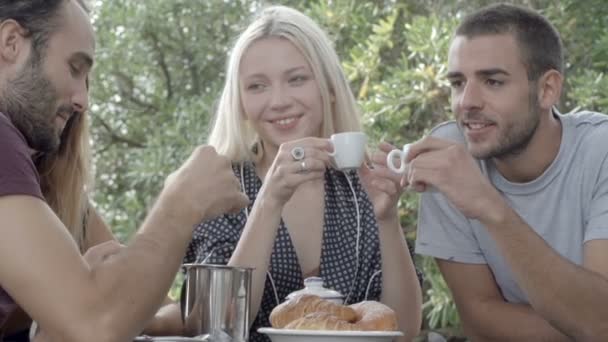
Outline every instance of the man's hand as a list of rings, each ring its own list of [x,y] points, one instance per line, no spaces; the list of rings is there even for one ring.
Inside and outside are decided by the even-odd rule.
[[[88,249],[83,256],[84,259],[91,269],[95,268],[109,258],[114,255],[118,254],[125,246],[114,240],[110,240],[94,246]]]
[[[214,148],[210,146],[198,146],[187,161],[176,171],[169,176],[165,183],[165,188],[161,194],[161,198],[170,211],[187,219],[193,224],[209,219],[227,212],[235,212],[246,206],[249,202],[247,196],[241,192],[239,181],[233,173],[230,160],[223,156],[218,155]]]
[[[409,170],[407,174],[407,182],[412,189],[419,192],[426,191],[428,186],[433,186],[445,195],[456,208],[469,218],[478,219],[484,216],[494,215],[502,209],[504,201],[498,192],[482,174],[476,162],[467,150],[465,145],[433,137],[428,136],[411,145],[405,162],[409,162]]]

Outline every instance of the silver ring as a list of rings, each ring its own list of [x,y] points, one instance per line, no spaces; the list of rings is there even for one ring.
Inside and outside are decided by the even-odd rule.
[[[297,146],[291,150],[291,154],[294,160],[296,161],[303,160],[305,156],[305,152],[303,147]]]
[[[298,172],[303,173],[307,173],[308,171],[308,169],[306,165],[306,161],[305,160],[301,160],[303,161],[300,164],[300,171]]]

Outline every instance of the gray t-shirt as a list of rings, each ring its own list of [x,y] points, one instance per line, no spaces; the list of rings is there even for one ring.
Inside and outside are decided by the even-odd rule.
[[[578,265],[583,264],[583,243],[596,239],[608,239],[608,115],[589,112],[582,112],[568,115],[556,114],[562,124],[562,140],[557,157],[542,175],[529,183],[512,183],[505,179],[496,169],[491,160],[479,160],[479,165],[483,173],[502,194],[514,210],[560,255]],[[526,295],[521,291],[503,257],[499,254],[494,241],[479,221],[465,218],[440,192],[422,193],[419,211],[416,252],[441,259],[473,264],[488,264],[504,297],[508,302],[529,303]],[[455,122],[448,122],[435,127],[431,135],[460,142],[464,144],[465,140]]]

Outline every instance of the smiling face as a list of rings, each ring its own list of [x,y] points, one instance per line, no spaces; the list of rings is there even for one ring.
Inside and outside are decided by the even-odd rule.
[[[88,106],[88,75],[92,65],[94,49],[93,31],[88,16],[78,4],[72,1],[65,1],[59,11],[60,24],[56,31],[50,35],[47,46],[42,48],[40,54],[30,49],[25,62],[17,73],[2,90],[1,95],[4,108],[17,128],[22,132],[32,149],[42,152],[53,152],[59,147],[61,135],[69,119],[76,113],[84,113]],[[25,37],[26,43],[31,44],[31,40]]]
[[[304,55],[289,40],[276,37],[258,39],[252,43],[245,52],[240,63],[239,78],[239,84],[242,106],[246,117],[259,135],[266,147],[276,147],[285,142],[309,136],[320,136],[323,119],[322,98],[319,87],[311,68]]]
[[[451,44],[448,61],[448,76],[451,86],[451,105],[459,126],[465,136],[470,153],[477,158],[499,158],[520,153],[526,148],[534,135],[541,119],[541,111],[537,97],[536,82],[528,80],[527,70],[515,39],[512,34],[489,34],[472,37],[456,36]]]

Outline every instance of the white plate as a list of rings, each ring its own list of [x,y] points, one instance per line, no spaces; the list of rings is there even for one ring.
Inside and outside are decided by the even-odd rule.
[[[139,336],[135,338],[134,342],[192,342],[194,341],[199,342],[202,340],[199,338],[186,337],[178,336],[157,336],[153,337],[145,336]]]
[[[257,332],[267,334],[273,342],[305,342],[309,341],[314,342],[351,342],[355,341],[376,342],[388,342],[393,341],[396,337],[403,336],[403,333],[399,331],[333,331],[321,330],[317,331],[309,330],[296,330],[265,328],[259,328]]]

